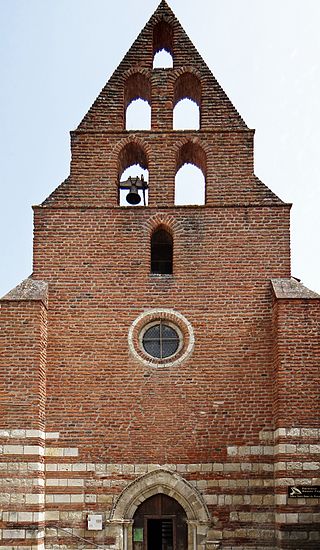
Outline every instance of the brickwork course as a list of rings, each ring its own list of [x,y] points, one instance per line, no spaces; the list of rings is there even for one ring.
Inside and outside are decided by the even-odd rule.
[[[41,205],[34,207],[34,258],[33,275],[1,299],[0,412],[0,549],[45,549],[106,548],[116,550],[156,550],[152,540],[154,525],[172,525],[168,541],[162,532],[159,548],[178,550],[320,549],[320,499],[293,495],[290,488],[320,488],[320,432],[319,361],[320,297],[290,275],[290,204],[285,204],[253,174],[253,131],[248,128],[200,56],[166,2],[162,1],[71,137],[72,157],[70,175]],[[175,175],[186,162],[198,166],[205,178],[205,205],[178,206],[174,202]],[[125,169],[136,164],[149,171],[148,206],[119,206],[119,182]],[[146,352],[143,333],[151,326],[173,327],[180,343],[176,351],[163,359]],[[200,108],[199,130],[172,130],[173,108],[183,98],[191,98]],[[162,273],[151,271],[152,237],[160,229],[174,248],[169,271]],[[136,98],[146,99],[151,107],[151,130],[125,130],[125,110]],[[153,69],[154,54],[164,49],[173,55],[173,68]],[[184,527],[165,505],[181,511]],[[153,506],[160,494],[163,509],[155,514]],[[90,530],[89,519],[101,521],[101,528]],[[139,518],[144,517],[142,531],[137,528]]]

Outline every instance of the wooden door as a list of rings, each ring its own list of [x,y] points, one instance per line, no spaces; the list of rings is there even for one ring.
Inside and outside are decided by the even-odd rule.
[[[187,550],[187,518],[184,510],[180,504],[174,499],[164,494],[157,494],[144,501],[138,508],[134,516],[133,533],[133,550]]]

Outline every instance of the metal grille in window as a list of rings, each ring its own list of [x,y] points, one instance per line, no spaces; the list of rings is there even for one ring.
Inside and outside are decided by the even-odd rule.
[[[179,347],[180,339],[178,333],[170,326],[161,321],[157,324],[153,325],[145,331],[142,340],[144,350],[151,356],[160,359],[164,359],[175,354]]]

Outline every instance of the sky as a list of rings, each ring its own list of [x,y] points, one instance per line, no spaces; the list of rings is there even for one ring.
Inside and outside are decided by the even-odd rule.
[[[33,218],[31,206],[42,202],[68,175],[70,158],[69,131],[74,130],[159,3],[155,0],[16,0],[0,0],[0,231],[0,297],[32,273],[32,242]],[[199,52],[249,127],[255,129],[255,174],[285,202],[293,203],[291,214],[292,275],[302,280],[305,285],[320,293],[320,100],[320,0],[168,0],[169,4]]]

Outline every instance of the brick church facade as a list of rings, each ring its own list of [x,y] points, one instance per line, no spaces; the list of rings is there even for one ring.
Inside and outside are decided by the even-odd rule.
[[[279,199],[253,173],[253,131],[248,128],[211,73],[166,2],[162,1],[76,130],[71,133],[71,175],[39,206],[34,207],[34,274],[1,299],[0,406],[0,549],[106,548],[117,550],[175,550],[320,549],[320,441],[319,352],[320,297],[290,276],[290,206]],[[175,205],[175,175],[187,162],[200,168],[205,179],[205,205]],[[173,130],[173,108],[184,97],[193,100],[201,110],[199,130]],[[125,130],[126,107],[139,97],[151,105],[151,129]],[[121,180],[124,170],[136,164],[148,170],[148,180]],[[153,68],[154,54],[163,49],[172,54],[173,68]],[[121,184],[140,205],[118,203]],[[147,206],[140,198],[148,193]]]

